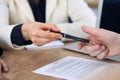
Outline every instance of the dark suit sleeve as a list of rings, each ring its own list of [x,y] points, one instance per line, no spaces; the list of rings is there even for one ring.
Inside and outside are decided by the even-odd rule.
[[[15,44],[20,46],[30,44],[32,43],[31,40],[27,41],[24,40],[22,36],[21,30],[22,24],[15,26],[12,31],[11,36],[11,40],[12,44]]]

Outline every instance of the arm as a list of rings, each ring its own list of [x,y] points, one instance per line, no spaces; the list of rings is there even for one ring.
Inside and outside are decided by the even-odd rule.
[[[33,22],[29,23],[24,23],[21,27],[17,26],[13,27],[14,26],[8,27],[10,26],[1,27],[0,32],[0,47],[3,49],[20,49],[25,47],[21,45],[23,45],[28,44],[25,42],[31,40],[33,43],[34,44],[38,46],[42,45],[55,40],[58,39],[59,39],[63,36],[62,35],[55,33],[49,32],[49,30],[53,30],[54,31],[59,32],[59,31],[58,27],[57,29],[55,25],[48,24],[36,22],[31,23]],[[10,41],[13,40],[15,39],[14,38],[18,38],[18,39],[15,40],[18,40],[18,41]],[[17,35],[15,34],[21,34],[17,36],[15,36],[13,35]],[[20,32],[18,33],[14,33],[14,31],[16,32]],[[23,41],[19,41],[19,38],[20,39],[21,40]],[[13,39],[11,39],[12,37]]]

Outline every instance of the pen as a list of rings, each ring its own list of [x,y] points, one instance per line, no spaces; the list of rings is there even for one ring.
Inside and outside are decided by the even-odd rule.
[[[86,39],[73,36],[62,32],[56,32],[52,30],[50,30],[50,32],[59,33],[60,34],[65,38],[72,39],[73,40],[80,41],[85,43],[89,43],[89,40]]]

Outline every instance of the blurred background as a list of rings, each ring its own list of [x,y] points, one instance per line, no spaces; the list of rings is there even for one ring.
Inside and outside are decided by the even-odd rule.
[[[97,14],[98,10],[98,1],[100,0],[86,0],[84,1],[88,3],[88,4],[92,9],[95,13],[97,17],[98,12]]]
[[[88,5],[92,7],[96,7],[98,4],[98,0],[85,0],[88,4]]]

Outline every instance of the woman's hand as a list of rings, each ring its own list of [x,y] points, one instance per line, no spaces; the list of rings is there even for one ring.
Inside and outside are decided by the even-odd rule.
[[[22,29],[22,33],[25,40],[31,40],[33,43],[34,44],[38,46],[42,45],[55,40],[58,39],[62,38],[62,35],[56,33],[50,32],[48,31],[51,30],[58,32],[60,31],[55,25],[43,23],[37,22],[33,22],[31,23],[27,23],[23,24]]]

